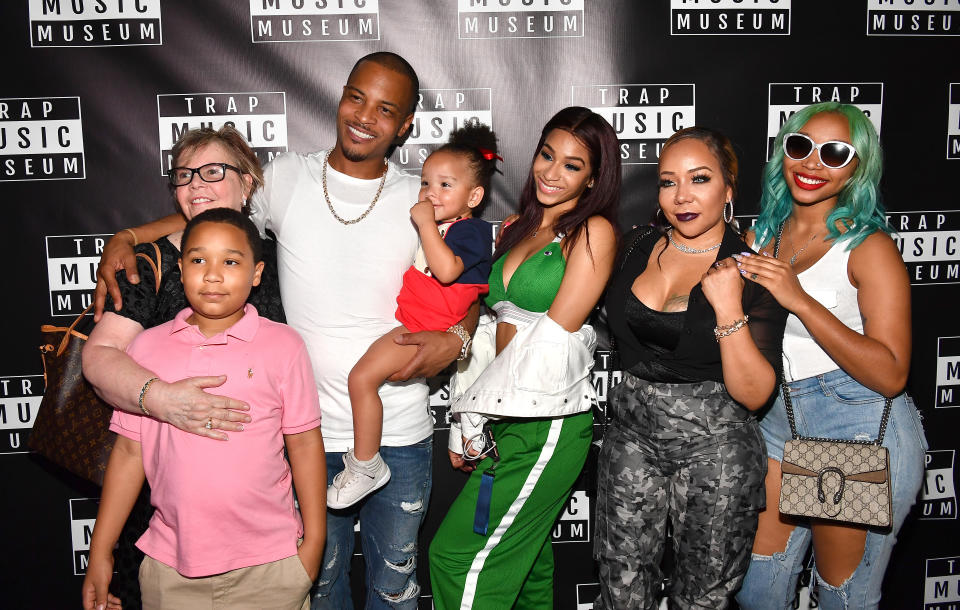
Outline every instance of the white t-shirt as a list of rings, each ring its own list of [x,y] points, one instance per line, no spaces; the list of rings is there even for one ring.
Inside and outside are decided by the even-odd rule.
[[[381,196],[372,211],[357,224],[343,225],[333,217],[325,201],[322,184],[322,163],[327,151],[305,154],[284,152],[265,167],[265,187],[252,196],[253,219],[262,233],[267,228],[276,234],[281,294],[288,324],[298,331],[307,345],[318,389],[323,418],[321,427],[327,451],[342,452],[353,446],[353,424],[347,382],[349,372],[372,342],[399,324],[394,315],[404,272],[412,264],[418,245],[418,234],[410,218],[409,209],[418,199],[419,179],[390,164]],[[384,408],[382,446],[406,446],[432,435],[433,419],[429,410],[427,386],[422,379],[401,383],[387,383],[379,389]],[[359,217],[369,206],[381,181],[352,178],[327,166],[327,182],[330,201],[339,216],[349,220]]]

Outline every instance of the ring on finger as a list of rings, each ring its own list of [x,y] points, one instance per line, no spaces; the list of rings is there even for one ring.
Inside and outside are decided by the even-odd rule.
[[[208,430],[212,430],[213,428],[213,423],[212,418],[208,418],[205,424],[204,423],[204,428]]]
[[[756,273],[752,273],[750,277],[752,281],[753,280],[757,280],[758,276],[758,274]]]
[[[719,268],[717,269],[724,267],[724,265],[722,261],[718,261],[714,263],[715,268]]]

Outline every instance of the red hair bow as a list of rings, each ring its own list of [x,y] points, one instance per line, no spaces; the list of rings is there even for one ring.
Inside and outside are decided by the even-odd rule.
[[[502,162],[504,159],[492,151],[484,148],[477,148],[483,158],[489,161],[495,158]]]

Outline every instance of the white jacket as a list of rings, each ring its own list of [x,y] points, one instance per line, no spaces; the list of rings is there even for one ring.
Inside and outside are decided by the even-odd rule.
[[[452,421],[449,448],[454,451],[462,451],[461,435],[469,439],[477,437],[485,419],[490,417],[533,418],[559,417],[588,411],[597,401],[596,392],[591,379],[597,335],[591,326],[585,325],[572,334],[546,315],[538,315],[530,324],[518,325],[517,333],[499,356],[493,358],[496,323],[488,320],[479,326],[474,338],[473,356],[451,381],[452,413],[459,416],[459,422]]]

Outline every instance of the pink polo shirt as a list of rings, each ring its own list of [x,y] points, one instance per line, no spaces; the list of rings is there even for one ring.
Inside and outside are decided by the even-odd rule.
[[[284,434],[296,434],[320,426],[318,396],[307,351],[301,337],[290,327],[259,317],[255,308],[247,303],[244,317],[226,331],[208,339],[185,320],[193,311],[185,308],[172,321],[142,332],[126,350],[139,363],[168,383],[192,376],[227,375],[226,383],[208,391],[248,402],[252,421],[244,425],[244,432],[231,433],[227,442],[189,434],[152,418],[115,411],[110,429],[141,443],[144,470],[152,491],[152,503],[157,509],[137,546],[145,553],[188,577],[206,576],[294,556],[303,527],[293,499],[291,470],[284,456]]]

